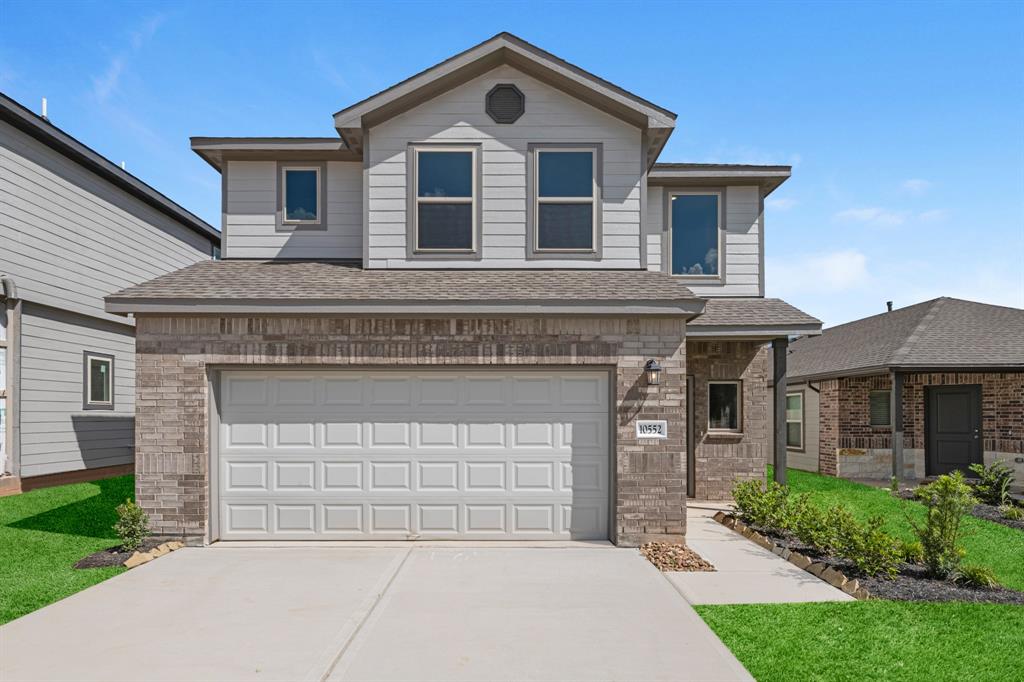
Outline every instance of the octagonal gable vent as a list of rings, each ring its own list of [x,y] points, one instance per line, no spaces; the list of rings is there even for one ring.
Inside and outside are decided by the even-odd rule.
[[[513,123],[521,117],[525,110],[525,96],[514,84],[498,84],[486,95],[486,112],[496,123],[507,124]]]

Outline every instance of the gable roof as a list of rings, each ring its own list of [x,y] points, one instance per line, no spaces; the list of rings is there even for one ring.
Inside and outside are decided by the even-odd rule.
[[[892,369],[1024,369],[1024,310],[943,297],[827,329],[818,337],[800,339],[792,344],[788,364],[789,379],[812,379],[883,372]]]
[[[37,115],[8,96],[0,93],[0,119],[39,141],[122,190],[149,205],[216,244],[221,242],[220,232],[149,185],[140,180],[68,134],[43,117]]]
[[[335,127],[351,150],[361,150],[363,129],[395,116],[441,93],[504,64],[508,64],[579,99],[648,131],[650,151],[647,158],[652,165],[675,125],[676,114],[659,106],[574,65],[510,33],[503,32],[475,46],[334,114]]]
[[[687,335],[695,337],[771,338],[800,334],[815,335],[821,333],[821,321],[796,308],[783,300],[776,298],[744,297],[709,297],[706,302],[704,313],[687,323]]]

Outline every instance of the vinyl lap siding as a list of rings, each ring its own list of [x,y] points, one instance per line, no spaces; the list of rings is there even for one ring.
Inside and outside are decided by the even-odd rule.
[[[368,266],[378,268],[413,267],[529,267],[636,268],[640,266],[640,197],[642,158],[640,130],[507,66],[502,66],[372,128],[369,133],[369,221]],[[406,246],[406,156],[409,143],[434,141],[482,144],[482,260],[408,260]],[[527,187],[527,151],[529,143],[588,143],[603,143],[603,189],[602,220],[603,261],[572,260],[526,260]],[[485,94],[497,83],[514,83],[526,95],[526,112],[514,125],[495,124],[484,111]]]
[[[134,419],[134,341],[132,328],[26,302],[22,313],[21,400],[21,477],[132,463],[133,457]],[[83,354],[85,350],[114,356],[114,410],[83,410]]]
[[[761,237],[759,188],[755,186],[727,186],[725,193],[725,232],[723,242],[724,252],[722,264],[724,277],[717,281],[686,280],[686,286],[699,296],[763,296],[760,270],[762,261],[761,250],[763,246]],[[667,264],[671,266],[665,234],[669,228],[668,219],[664,213],[665,193],[678,189],[697,189],[684,187],[668,188],[660,187],[649,187],[646,219],[646,244],[649,270],[661,270]]]
[[[297,229],[277,230],[276,223],[278,169],[276,161],[229,161],[225,171],[226,195],[226,211],[225,258],[295,258],[362,259],[362,165],[357,162],[327,162],[326,229]]]
[[[127,324],[127,319],[104,312],[102,297],[115,291],[210,257],[210,241],[96,176],[55,151],[5,123],[0,123],[0,254],[0,271],[13,277],[23,299]]]

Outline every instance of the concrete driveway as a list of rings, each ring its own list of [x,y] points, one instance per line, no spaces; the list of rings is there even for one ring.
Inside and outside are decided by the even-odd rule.
[[[633,550],[609,547],[496,547],[403,545],[384,547],[224,547],[184,549],[126,573],[0,628],[0,680],[561,680],[750,680],[747,673],[666,579]]]

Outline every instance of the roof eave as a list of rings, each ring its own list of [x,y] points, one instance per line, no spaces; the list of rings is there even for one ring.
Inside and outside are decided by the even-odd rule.
[[[1024,372],[1024,364],[995,363],[990,365],[980,364],[962,365],[964,364],[937,365],[933,363],[917,365],[912,364],[892,365],[882,365],[800,375],[790,374],[788,378],[792,381],[817,381],[844,378],[851,378],[884,374],[895,372],[910,373],[942,373],[951,372],[974,373],[1009,372]]]
[[[815,336],[821,334],[821,323],[802,323],[800,324],[777,324],[761,326],[751,325],[698,325],[692,324],[687,327],[687,337],[706,338],[727,338],[731,340],[768,340],[776,338],[799,336]]]
[[[191,149],[219,172],[223,172],[223,165],[228,160],[279,160],[322,159],[348,161],[361,161],[361,155],[348,147],[343,140],[337,137],[310,137],[306,138],[290,137],[190,137]]]

